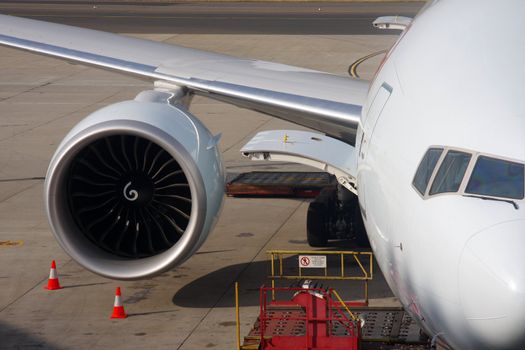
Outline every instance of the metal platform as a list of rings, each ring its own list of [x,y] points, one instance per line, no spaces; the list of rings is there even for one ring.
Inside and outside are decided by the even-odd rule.
[[[365,321],[361,331],[361,338],[364,349],[430,349],[428,338],[422,333],[420,328],[414,320],[402,308],[370,307],[358,308],[353,306],[352,311]]]
[[[249,342],[240,348],[245,350],[257,347],[263,350],[281,350],[298,349],[321,350],[359,350],[360,320],[351,312],[335,290],[309,287],[270,288],[262,286],[260,290],[260,312],[259,317],[250,334],[244,340]],[[278,291],[293,294],[291,300],[285,301],[272,301],[272,295]]]
[[[250,172],[240,174],[226,184],[226,194],[229,196],[290,197],[315,198],[324,187],[337,184],[334,176],[323,172]]]
[[[421,333],[419,327],[415,322],[405,311],[400,308],[353,307],[352,311],[358,318],[366,320],[361,330],[361,350],[425,350],[430,349],[429,339]],[[271,316],[267,322],[265,334],[269,337],[273,335],[283,335],[306,336],[306,322],[300,318],[305,318],[305,311],[299,306],[269,306],[268,311]],[[243,349],[258,349],[260,338],[260,322],[258,318],[248,335],[244,337]],[[341,325],[335,322],[332,332],[332,336],[345,336],[349,332]]]

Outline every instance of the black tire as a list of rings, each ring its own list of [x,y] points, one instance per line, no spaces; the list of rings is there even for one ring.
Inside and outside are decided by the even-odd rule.
[[[327,222],[327,210],[326,206],[322,203],[316,202],[312,202],[309,206],[307,214],[307,238],[308,244],[312,247],[325,247],[328,241]]]

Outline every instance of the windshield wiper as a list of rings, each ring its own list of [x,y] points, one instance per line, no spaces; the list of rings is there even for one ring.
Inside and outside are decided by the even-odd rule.
[[[519,208],[519,207],[517,203],[513,200],[509,199],[505,199],[490,197],[485,196],[481,195],[477,195],[463,194],[464,197],[468,197],[477,198],[484,200],[489,200],[505,202],[511,204],[517,211]]]

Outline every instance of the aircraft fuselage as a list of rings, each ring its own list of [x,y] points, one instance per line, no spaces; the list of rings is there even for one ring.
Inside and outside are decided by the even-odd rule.
[[[497,187],[491,195],[481,195],[474,189],[479,174],[483,175],[482,162],[491,162],[519,170],[525,161],[525,100],[522,95],[525,72],[521,67],[525,61],[525,40],[520,32],[519,16],[525,12],[525,5],[517,0],[498,4],[498,15],[490,16],[495,9],[492,2],[450,1],[436,1],[421,13],[388,54],[371,86],[357,135],[358,165],[357,183],[362,214],[372,247],[389,286],[405,307],[436,340],[458,349],[522,349],[525,343],[525,212],[523,196],[510,194]],[[428,149],[436,149],[437,164],[431,169],[422,193],[416,187],[413,180]],[[437,183],[444,175],[454,171],[459,172],[449,180],[443,180],[441,192]],[[448,162],[455,155],[456,163]]]

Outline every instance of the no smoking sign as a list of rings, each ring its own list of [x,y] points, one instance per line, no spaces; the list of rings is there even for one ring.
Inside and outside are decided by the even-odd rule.
[[[310,261],[309,257],[305,256],[302,256],[300,259],[300,266],[303,267],[309,267],[310,265]]]
[[[326,256],[322,255],[299,255],[298,260],[300,269],[301,268],[326,268],[327,266]]]

